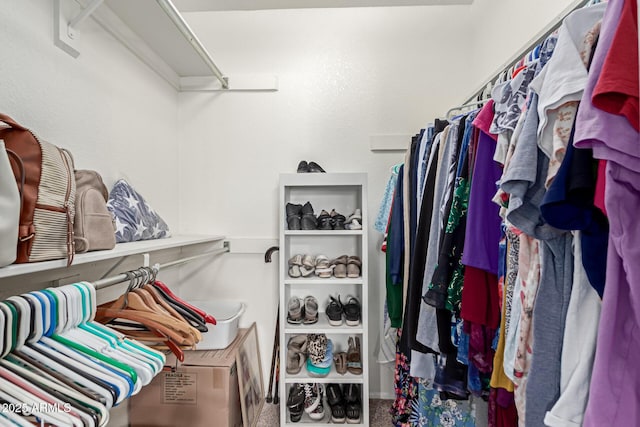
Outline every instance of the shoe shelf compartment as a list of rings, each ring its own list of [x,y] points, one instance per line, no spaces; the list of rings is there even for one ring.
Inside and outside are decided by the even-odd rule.
[[[360,355],[363,372],[357,375],[351,373],[339,374],[333,361],[329,374],[324,377],[310,376],[305,364],[297,375],[289,375],[284,365],[281,369],[280,396],[280,423],[284,426],[307,425],[332,426],[336,424],[331,422],[331,411],[325,397],[325,417],[321,420],[313,420],[305,413],[300,421],[292,423],[286,403],[290,387],[295,383],[346,384],[360,384],[362,409],[360,423],[341,423],[355,425],[369,425],[369,387],[368,383],[369,369],[368,330],[365,326],[368,321],[368,256],[367,175],[359,173],[304,173],[302,174],[280,174],[280,307],[280,360],[286,363],[289,338],[299,335],[317,334],[324,333],[333,342],[333,353],[348,352],[348,341],[350,337],[358,337],[360,341]],[[306,205],[307,201],[311,204],[316,218],[324,209],[327,213],[333,210],[347,218],[357,209],[361,209],[361,230],[288,230],[286,204]],[[299,254],[315,256],[324,255],[330,262],[341,255],[358,256],[362,263],[359,277],[338,278],[334,277],[320,278],[313,272],[307,277],[289,277],[289,259]],[[360,324],[356,326],[347,326],[344,316],[342,326],[331,326],[325,312],[331,296],[339,297],[344,305],[350,296],[357,297],[362,307]],[[318,302],[318,321],[310,324],[289,324],[287,320],[289,300],[294,296],[303,302],[307,296],[313,296]]]
[[[325,389],[323,400],[324,415],[320,420],[312,419],[307,412],[303,412],[301,419],[296,422],[292,422],[290,416],[290,411],[287,407],[285,411],[286,415],[285,426],[294,426],[302,424],[311,424],[315,426],[335,426],[336,424],[349,425],[369,425],[363,420],[368,420],[368,405],[366,409],[362,405],[363,399],[361,394],[360,397],[360,418],[359,422],[350,421],[334,422],[332,420],[332,414]],[[282,404],[286,405],[288,399],[281,399]],[[287,398],[290,387],[286,387],[287,393]],[[353,384],[357,382],[347,382],[347,384]]]

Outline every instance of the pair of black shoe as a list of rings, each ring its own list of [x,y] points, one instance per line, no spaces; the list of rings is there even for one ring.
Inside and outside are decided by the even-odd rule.
[[[346,384],[341,387],[339,384],[328,384],[326,388],[327,401],[331,409],[331,419],[332,423],[344,423],[345,421],[350,424],[359,424],[361,421],[361,394],[359,384]]]
[[[312,205],[307,201],[304,205],[287,203],[286,208],[286,214],[288,230],[313,230],[317,229],[317,220],[314,213]]]
[[[345,230],[345,224],[346,218],[344,215],[337,213],[334,208],[329,214],[326,210],[322,210],[320,214],[317,219],[318,229],[323,230]]]
[[[307,162],[303,160],[298,165],[297,169],[297,173],[325,173],[325,171],[321,166],[316,163],[312,161],[308,163]]]

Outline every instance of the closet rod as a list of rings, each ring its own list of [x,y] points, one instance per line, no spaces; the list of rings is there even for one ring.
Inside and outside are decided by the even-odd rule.
[[[594,0],[576,0],[561,13],[526,44],[504,64],[474,92],[462,103],[465,104],[471,103],[475,98],[483,92],[489,83],[493,83],[501,76],[503,72],[509,69],[517,63],[526,55],[545,40],[546,38],[561,26],[565,17],[574,11],[585,6]]]
[[[157,271],[169,268],[195,260],[206,257],[218,255],[224,253],[229,252],[229,246],[224,247],[219,249],[206,252],[196,255],[168,262],[164,264],[160,264],[154,267]],[[130,277],[125,273],[124,273],[108,278],[98,280],[92,283],[96,289],[101,289],[131,280]]]
[[[185,38],[191,45],[219,81],[221,84],[223,89],[229,89],[229,84],[228,77],[225,77],[221,71],[214,62],[210,55],[196,36],[173,3],[169,0],[155,0],[158,4],[172,21]]]

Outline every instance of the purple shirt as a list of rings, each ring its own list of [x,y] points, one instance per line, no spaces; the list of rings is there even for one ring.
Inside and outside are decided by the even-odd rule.
[[[576,118],[574,146],[578,148],[592,148],[594,157],[612,161],[640,174],[640,147],[639,134],[629,123],[624,116],[609,113],[595,107],[591,101],[594,89],[599,77],[608,51],[611,45],[621,13],[623,4],[623,0],[611,0],[608,4],[602,23],[601,31],[591,65],[587,83]]]
[[[492,201],[497,189],[497,182],[501,176],[501,167],[492,159],[496,146],[496,141],[483,130],[484,125],[477,126],[476,120],[473,124],[481,130],[478,141],[469,201],[464,249],[462,263],[497,275],[498,271],[499,245],[501,230],[501,219],[499,215],[499,206]]]

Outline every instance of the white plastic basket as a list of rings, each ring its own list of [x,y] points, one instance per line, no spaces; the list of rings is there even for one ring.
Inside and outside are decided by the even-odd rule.
[[[239,321],[246,308],[244,303],[236,301],[229,301],[219,300],[217,301],[189,301],[189,303],[203,310],[214,317],[217,323],[216,325],[207,324],[209,331],[202,334],[203,338],[196,346],[196,350],[212,350],[223,349],[230,345],[236,337],[238,330]]]

